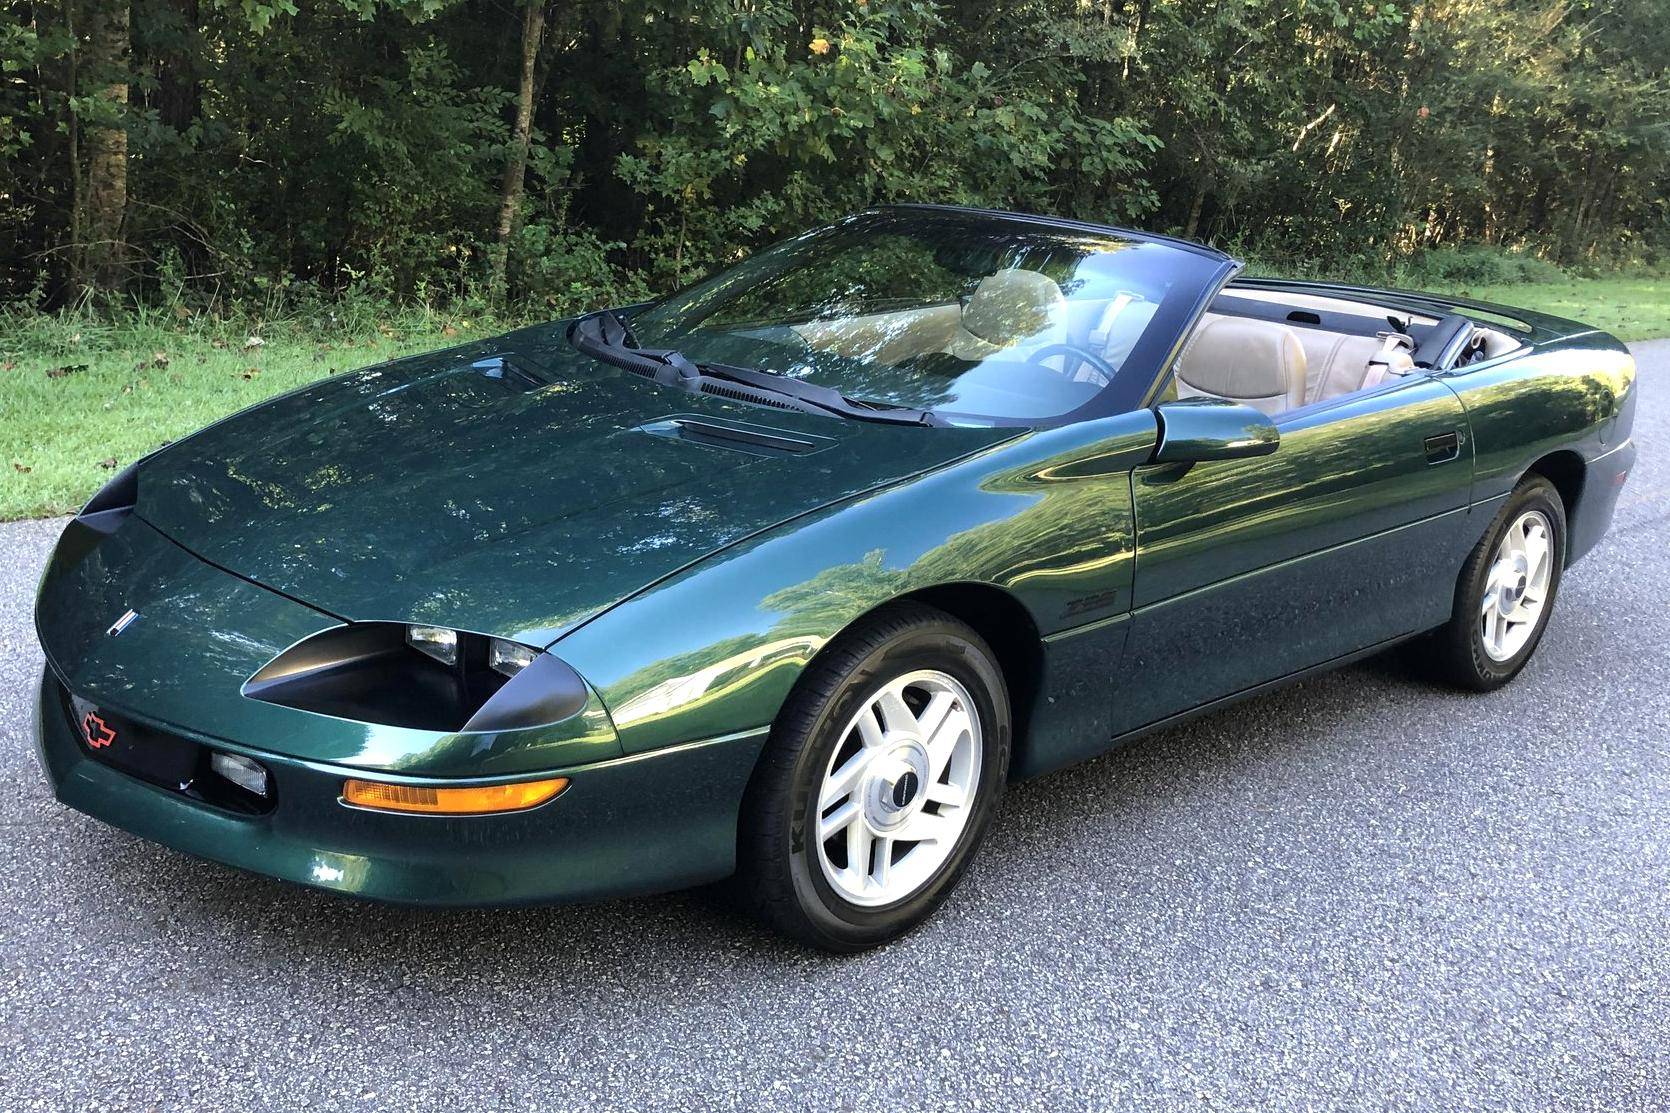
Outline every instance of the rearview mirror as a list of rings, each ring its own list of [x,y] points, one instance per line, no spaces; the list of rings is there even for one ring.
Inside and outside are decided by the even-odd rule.
[[[1216,398],[1199,398],[1163,403],[1156,409],[1160,427],[1160,438],[1152,459],[1154,463],[1223,460],[1262,456],[1274,453],[1279,445],[1279,432],[1269,416],[1249,405]]]

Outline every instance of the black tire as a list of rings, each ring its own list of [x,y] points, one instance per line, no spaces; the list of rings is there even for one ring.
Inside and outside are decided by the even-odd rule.
[[[1435,664],[1440,677],[1453,685],[1472,691],[1490,691],[1507,683],[1521,671],[1539,645],[1555,604],[1566,557],[1567,525],[1563,502],[1555,486],[1538,474],[1525,477],[1497,513],[1464,566],[1457,586],[1454,611],[1449,622],[1436,633]],[[1498,662],[1486,650],[1480,617],[1496,552],[1508,528],[1528,511],[1540,512],[1549,525],[1551,570],[1544,603],[1526,641],[1512,656]]]
[[[739,834],[739,882],[745,897],[769,926],[811,945],[836,953],[853,953],[888,942],[923,923],[953,891],[994,819],[1007,777],[1013,731],[1006,684],[991,650],[975,631],[942,611],[914,603],[891,606],[866,618],[825,647],[797,683],[774,721],[771,736],[745,796]],[[886,682],[920,669],[938,670],[957,680],[975,702],[982,733],[981,762],[968,821],[943,864],[908,896],[891,904],[867,908],[844,899],[825,878],[806,830],[823,778],[846,725]]]

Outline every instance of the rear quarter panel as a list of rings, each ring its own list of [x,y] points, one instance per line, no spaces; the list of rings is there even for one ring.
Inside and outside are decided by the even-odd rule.
[[[1634,451],[1629,442],[1637,390],[1634,360],[1620,342],[1605,333],[1590,332],[1537,344],[1528,354],[1508,357],[1449,375],[1445,380],[1465,405],[1474,439],[1474,504],[1488,510],[1505,497],[1535,463],[1562,455],[1582,461],[1582,482],[1573,506],[1568,506],[1571,527],[1568,560],[1577,559],[1603,533],[1616,497],[1616,467],[1602,477],[1594,466],[1603,459],[1620,463],[1625,471]]]

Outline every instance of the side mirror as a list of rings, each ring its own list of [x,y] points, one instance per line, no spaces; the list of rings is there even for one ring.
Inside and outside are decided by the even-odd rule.
[[[1160,427],[1160,438],[1152,459],[1153,463],[1186,462],[1238,459],[1268,455],[1277,451],[1280,439],[1279,432],[1270,417],[1248,405],[1217,398],[1201,398],[1162,403],[1156,410]]]

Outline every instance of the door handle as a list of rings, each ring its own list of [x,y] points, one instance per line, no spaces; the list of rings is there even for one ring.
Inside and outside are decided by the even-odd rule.
[[[1460,431],[1451,431],[1426,437],[1424,441],[1425,458],[1429,464],[1435,464],[1453,461],[1459,458],[1462,441]]]

